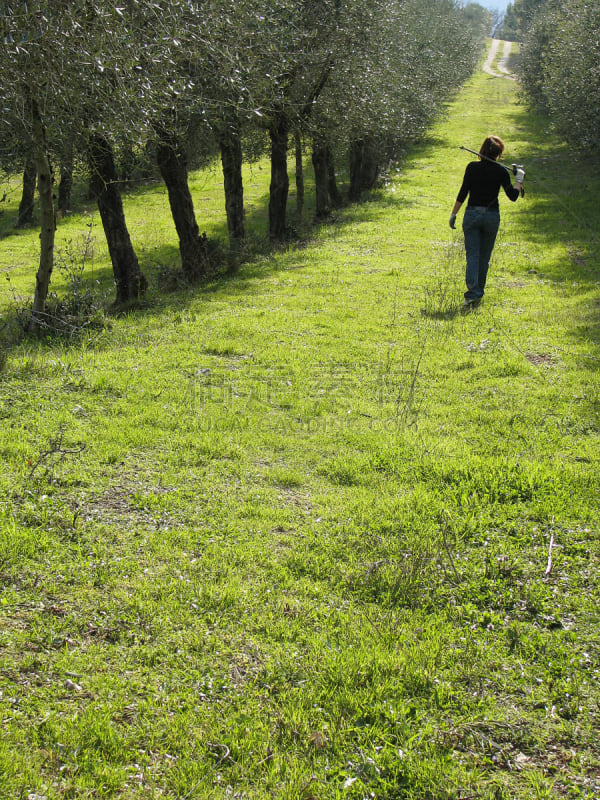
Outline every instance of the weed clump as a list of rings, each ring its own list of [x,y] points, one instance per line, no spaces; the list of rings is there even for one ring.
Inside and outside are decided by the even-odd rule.
[[[457,311],[457,299],[462,295],[462,263],[464,259],[464,247],[461,243],[451,242],[445,249],[442,261],[434,270],[433,278],[424,288],[424,301],[422,309],[423,315],[434,319],[446,319],[453,316]]]
[[[63,279],[67,289],[61,297],[56,293],[50,293],[42,320],[37,320],[41,328],[52,334],[66,335],[70,337],[79,335],[87,328],[105,328],[105,317],[106,297],[101,288],[99,280],[93,278],[93,264],[94,242],[91,223],[80,241],[69,240],[64,248],[57,250],[55,260],[55,269]],[[84,274],[91,268],[92,280],[85,279]]]
[[[86,278],[85,273],[90,270],[90,264],[93,260],[93,243],[91,223],[80,241],[69,240],[63,249],[57,249],[55,256],[55,272],[62,278],[67,290],[63,293],[51,292],[48,296],[44,311],[36,313],[34,321],[38,330],[48,336],[62,336],[70,339],[79,337],[89,329],[104,329],[107,325],[105,312],[107,301],[106,293],[102,288],[99,280],[93,277],[93,263],[91,270],[92,278]],[[13,298],[5,328],[7,332],[3,337],[0,331],[0,350],[2,350],[2,340],[7,345],[14,344],[31,328],[32,318],[30,299],[20,296],[11,285],[10,290]]]

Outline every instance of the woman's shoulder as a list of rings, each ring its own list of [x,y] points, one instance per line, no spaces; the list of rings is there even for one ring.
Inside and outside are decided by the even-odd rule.
[[[489,175],[498,175],[500,176],[507,173],[505,166],[501,163],[497,161],[483,161],[479,163],[482,173]]]

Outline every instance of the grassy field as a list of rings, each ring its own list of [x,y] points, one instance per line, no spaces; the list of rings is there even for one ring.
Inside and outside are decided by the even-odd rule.
[[[313,233],[306,245],[257,256],[238,271],[191,290],[160,294],[157,277],[178,255],[164,188],[150,185],[125,200],[133,240],[153,284],[148,308],[120,316],[104,316],[83,335],[10,343],[10,302],[33,291],[38,231],[11,231],[17,192],[9,193],[2,224],[0,306],[6,342],[0,354],[0,622],[0,795],[7,799],[126,798],[329,800],[596,798],[600,796],[599,500],[600,168],[576,157],[516,100],[516,83],[480,73],[466,86],[424,142],[412,149],[385,188]],[[507,141],[507,160],[526,164],[526,199],[501,203],[503,219],[483,307],[461,315],[464,253],[460,231],[450,231],[447,220],[468,159],[458,145],[475,148],[492,131]],[[64,294],[74,261],[87,252],[86,280],[99,291],[110,285],[110,271],[99,222],[78,212],[60,223],[56,292]],[[212,239],[225,236],[220,174],[208,171],[193,176],[199,221]],[[252,231],[266,230],[267,168],[249,170],[246,191]]]

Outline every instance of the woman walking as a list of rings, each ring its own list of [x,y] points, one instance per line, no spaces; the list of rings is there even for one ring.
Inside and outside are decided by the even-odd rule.
[[[504,142],[498,136],[488,136],[483,143],[479,155],[480,160],[471,162],[467,165],[462,184],[450,216],[450,227],[454,229],[457,214],[468,195],[468,203],[463,220],[463,229],[466,253],[466,282],[467,290],[464,294],[463,309],[476,307],[483,298],[490,260],[500,223],[500,215],[498,197],[501,187],[512,202],[516,201],[521,193],[525,174],[523,169],[517,168],[515,186],[512,185],[509,170],[497,162],[504,150]]]

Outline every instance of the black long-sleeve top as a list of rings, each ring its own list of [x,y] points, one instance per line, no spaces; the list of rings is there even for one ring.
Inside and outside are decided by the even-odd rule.
[[[510,200],[514,202],[519,198],[519,190],[512,185],[509,173],[504,167],[497,163],[483,160],[470,162],[466,168],[462,185],[456,199],[462,203],[469,196],[468,206],[484,206],[491,209],[499,209],[498,197],[501,186]]]

